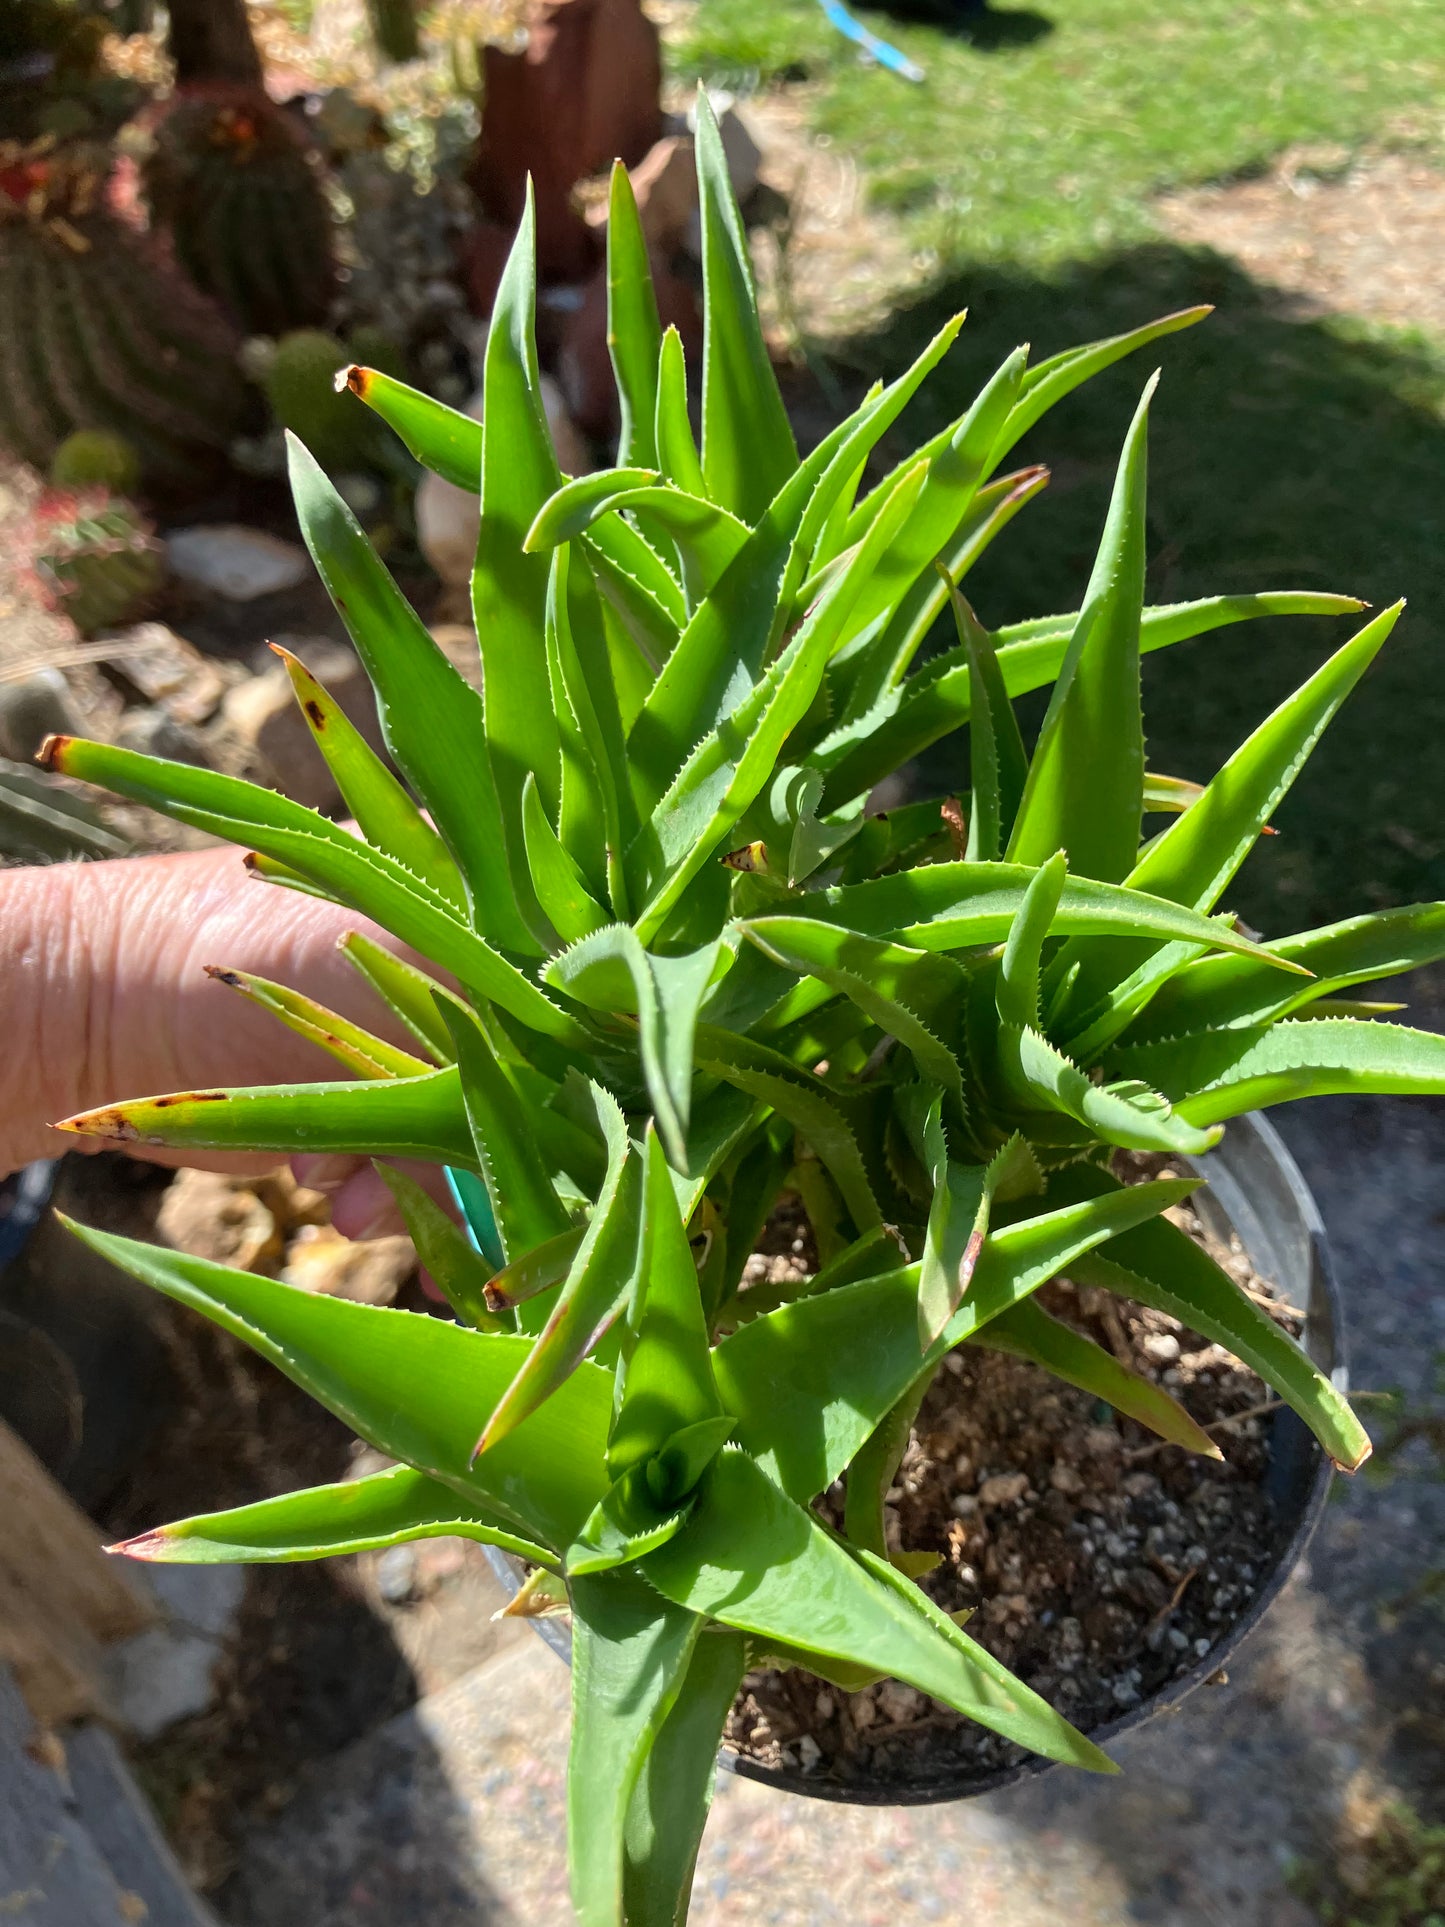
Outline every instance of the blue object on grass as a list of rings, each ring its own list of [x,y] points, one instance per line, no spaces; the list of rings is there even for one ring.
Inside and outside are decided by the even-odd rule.
[[[505,1263],[498,1226],[487,1189],[482,1179],[474,1173],[452,1167],[444,1167],[449,1189],[461,1213],[469,1239],[494,1270],[501,1270]]]
[[[818,0],[823,12],[833,27],[864,50],[881,66],[911,82],[922,83],[926,77],[924,70],[897,49],[875,35],[853,16],[839,0]]]

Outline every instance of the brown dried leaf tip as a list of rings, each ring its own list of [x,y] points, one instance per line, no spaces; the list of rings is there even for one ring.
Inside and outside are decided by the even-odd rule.
[[[64,773],[64,756],[69,746],[75,739],[71,736],[60,734],[51,734],[46,736],[35,754],[35,762],[42,768],[55,773]]]
[[[365,400],[373,379],[374,371],[364,366],[353,364],[339,371],[336,378],[338,393],[344,387]]]
[[[140,1141],[140,1134],[120,1107],[111,1107],[81,1113],[53,1123],[53,1129],[79,1135],[87,1135],[125,1141]]]
[[[224,985],[239,990],[245,987],[243,978],[239,973],[219,966],[207,965],[202,967],[207,976]]]

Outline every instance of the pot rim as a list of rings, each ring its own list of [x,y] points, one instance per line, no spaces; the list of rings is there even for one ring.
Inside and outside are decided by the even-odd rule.
[[[1307,1316],[1302,1344],[1342,1391],[1346,1388],[1343,1305],[1321,1215],[1306,1180],[1273,1124],[1260,1112],[1232,1120],[1225,1138],[1231,1152],[1227,1163],[1222,1149],[1203,1157],[1179,1160],[1219,1187],[1214,1200],[1263,1274],[1275,1277],[1288,1253],[1271,1239],[1267,1216],[1229,1168],[1237,1160],[1261,1170],[1277,1186],[1276,1209],[1296,1217],[1292,1231],[1305,1289],[1301,1295]],[[1292,1412],[1274,1414],[1269,1444],[1272,1458],[1279,1452],[1282,1420],[1297,1427],[1312,1471],[1291,1532],[1278,1551],[1268,1578],[1248,1607],[1196,1663],[1120,1716],[1090,1730],[1088,1737],[1102,1747],[1169,1711],[1222,1670],[1267,1613],[1306,1550],[1324,1510],[1335,1469]],[[982,1777],[958,1771],[911,1783],[833,1783],[754,1760],[723,1745],[717,1760],[721,1769],[782,1791],[829,1802],[868,1806],[917,1806],[950,1802],[1000,1790],[1053,1769],[1059,1764],[1036,1755]],[[571,1656],[570,1629],[555,1619],[534,1620],[533,1631],[568,1664]],[[510,1555],[487,1545],[487,1560],[510,1596],[518,1590],[524,1568]],[[1234,1193],[1234,1208],[1224,1201]]]

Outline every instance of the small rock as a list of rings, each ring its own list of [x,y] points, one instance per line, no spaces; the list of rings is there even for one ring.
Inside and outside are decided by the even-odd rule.
[[[1020,1472],[994,1474],[982,1482],[977,1494],[980,1505],[995,1506],[1015,1503],[1030,1489],[1027,1474]]]
[[[858,1731],[866,1731],[875,1724],[878,1714],[875,1689],[868,1689],[851,1696],[848,1704],[854,1729]]]
[[[1146,1334],[1142,1340],[1141,1349],[1150,1361],[1161,1366],[1171,1366],[1179,1360],[1181,1348],[1178,1338],[1173,1333],[1160,1332]]]
[[[387,1549],[378,1560],[376,1570],[377,1588],[383,1600],[392,1605],[405,1605],[417,1597],[417,1566],[415,1548],[409,1544],[400,1544]]]
[[[282,1281],[314,1294],[340,1297],[371,1305],[390,1304],[417,1264],[414,1250],[408,1238],[397,1236],[361,1241],[346,1240],[327,1226],[304,1227],[292,1247],[280,1275]]]
[[[204,1711],[214,1700],[216,1670],[244,1593],[245,1575],[234,1567],[157,1564],[146,1569],[146,1583],[162,1608],[164,1622],[113,1649],[107,1656],[118,1718],[140,1738],[152,1738],[180,1720]]]
[[[895,1680],[886,1680],[877,1687],[878,1708],[885,1720],[897,1724],[903,1724],[917,1717],[926,1704],[924,1695],[913,1688]]]
[[[134,625],[114,639],[119,646],[113,658],[106,658],[108,672],[124,685],[129,685],[144,702],[162,708],[173,721],[187,727],[206,723],[216,711],[225,692],[226,680],[217,665],[162,623],[151,622]]]
[[[166,540],[167,557],[173,573],[183,581],[235,601],[248,601],[295,587],[307,579],[311,565],[305,551],[266,532],[238,524],[216,524],[180,530]]]
[[[964,1493],[955,1495],[951,1502],[951,1509],[955,1517],[961,1520],[968,1519],[976,1515],[979,1508],[979,1501],[976,1495]]]
[[[115,742],[121,747],[144,754],[203,768],[210,768],[210,758],[204,745],[193,729],[173,720],[163,709],[147,707],[126,712],[115,730]]]
[[[821,1747],[811,1734],[804,1734],[799,1741],[797,1749],[800,1767],[804,1773],[814,1771],[822,1756]]]
[[[815,1703],[815,1717],[821,1722],[830,1719],[834,1712],[834,1700],[832,1694],[824,1690],[818,1693]]]
[[[960,1454],[954,1459],[954,1475],[962,1482],[968,1481],[973,1475],[973,1462],[967,1454]]]
[[[475,557],[480,513],[479,495],[459,487],[428,470],[418,486],[415,502],[417,540],[428,561],[445,584],[459,587],[469,582]],[[591,471],[591,457],[573,422],[558,385],[544,374],[540,386],[544,409],[561,470],[573,476]],[[473,420],[481,420],[482,400],[479,392],[464,410]]]
[[[1050,1472],[1050,1483],[1053,1489],[1067,1496],[1075,1495],[1083,1489],[1083,1480],[1079,1473],[1070,1465],[1061,1461],[1055,1463]]]
[[[273,1214],[243,1180],[197,1169],[179,1170],[161,1200],[156,1227],[161,1238],[174,1249],[199,1258],[245,1270],[267,1269],[282,1256],[282,1242]]]
[[[0,755],[18,762],[29,762],[47,734],[76,734],[80,726],[72,710],[68,687],[62,674],[54,668],[43,668],[18,682],[0,682]]]

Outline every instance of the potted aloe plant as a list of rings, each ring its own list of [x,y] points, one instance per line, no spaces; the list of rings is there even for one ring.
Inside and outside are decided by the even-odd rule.
[[[296,506],[309,548],[374,683],[392,768],[375,756],[300,662],[287,659],[302,707],[360,833],[240,780],[74,739],[51,739],[49,764],[237,843],[260,878],[352,907],[431,963],[435,978],[356,934],[345,951],[414,1041],[400,1050],[282,987],[219,973],[342,1061],[338,1082],[139,1098],[70,1120],[67,1129],[178,1146],[427,1159],[450,1172],[468,1231],[383,1162],[415,1241],[455,1318],[363,1307],[77,1226],[83,1240],[266,1356],[397,1464],[385,1472],[159,1528],[121,1549],[141,1558],[202,1561],[310,1559],[453,1533],[517,1554],[571,1610],[574,1700],[568,1799],[572,1893],[586,1927],[682,1921],[725,1718],[749,1666],[792,1663],[846,1689],[891,1676],[1048,1759],[1110,1772],[1102,1750],[1002,1666],[913,1578],[929,1561],[887,1547],[881,1507],[921,1395],[950,1350],[987,1336],[1187,1447],[1214,1449],[1177,1402],[1034,1302],[1061,1272],[1175,1315],[1258,1370],[1346,1469],[1370,1444],[1342,1394],[1279,1323],[1165,1215],[1195,1180],[1116,1178],[1116,1149],[1195,1158],[1247,1109],[1316,1092],[1445,1090],[1445,1039],[1343,1013],[1337,991],[1445,951],[1439,905],[1257,943],[1218,908],[1240,863],[1398,615],[1375,615],[1199,789],[1148,772],[1140,712],[1140,653],[1259,616],[1357,611],[1350,598],[1284,592],[1144,607],[1147,390],[1127,434],[1095,567],[1078,613],[987,631],[956,585],[1047,477],[1000,472],[1018,439],[1081,381],[1202,315],[1197,309],[1036,365],[1011,354],[962,417],[865,490],[872,452],[954,341],[961,317],[800,461],[761,332],[743,229],[707,108],[698,135],[706,307],[700,446],[691,431],[681,342],[660,328],[626,173],[614,173],[609,234],[611,343],[625,421],[617,467],[570,481],[558,473],[538,394],[530,211],[504,274],[486,353],[483,427],[366,368],[348,379],[422,463],[482,496],[473,599],[485,694],[477,695],[437,647],[304,447],[290,449]],[[822,1268],[749,1302],[744,1265],[791,1174],[802,1173]],[[864,805],[878,779],[966,722],[972,787],[869,818]],[[1010,701],[1045,686],[1052,696],[1031,748]],[[921,643],[951,603],[960,640],[918,667]],[[846,1481],[841,1527],[816,1502]],[[1143,815],[1164,808],[1173,820],[1144,842]]]

